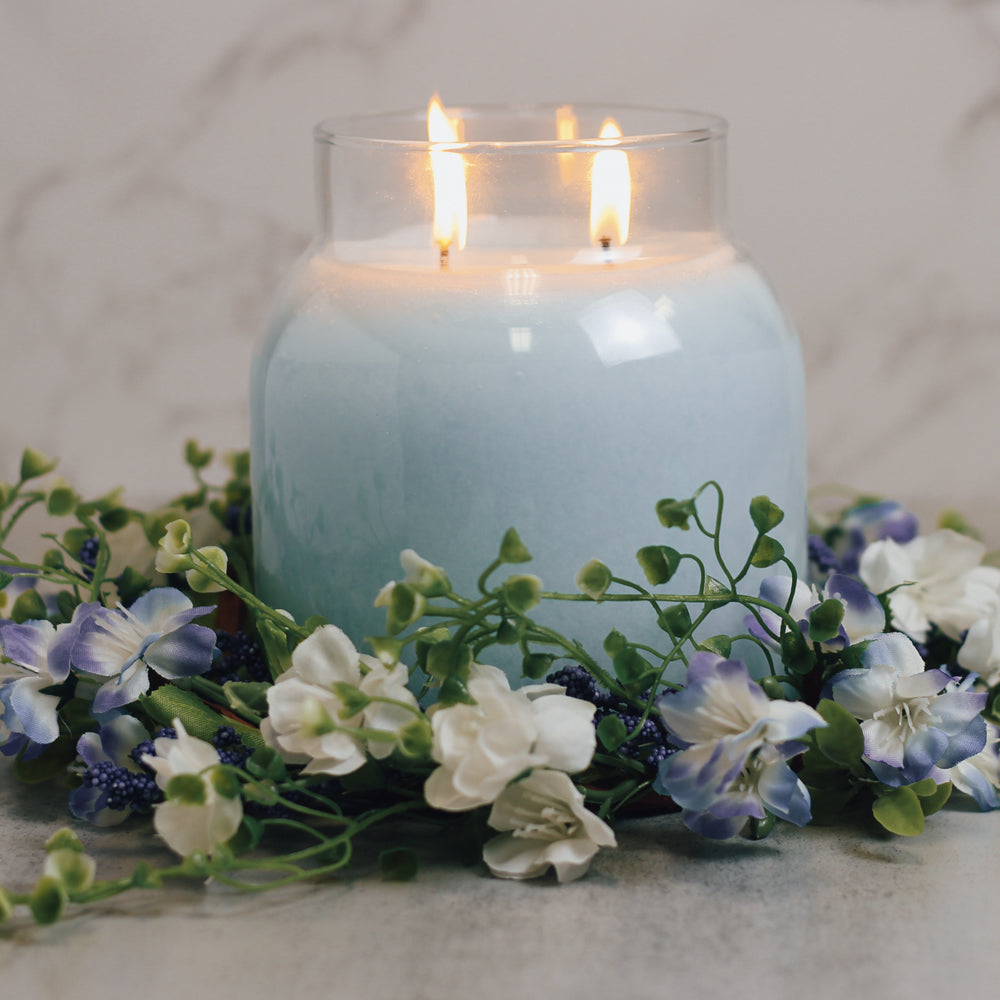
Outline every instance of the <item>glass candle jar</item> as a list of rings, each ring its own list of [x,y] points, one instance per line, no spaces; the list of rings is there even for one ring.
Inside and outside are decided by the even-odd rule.
[[[740,567],[756,534],[746,513],[752,497],[766,493],[787,512],[775,533],[797,565],[804,566],[806,533],[804,389],[800,346],[761,274],[729,238],[725,218],[725,122],[692,112],[578,106],[458,110],[447,115],[462,140],[429,142],[423,112],[322,123],[315,131],[320,231],[284,286],[253,364],[252,459],[257,586],[264,599],[301,619],[318,612],[345,629],[356,643],[384,629],[384,611],[372,607],[378,589],[399,573],[398,552],[407,547],[446,569],[459,593],[469,593],[512,525],[535,557],[527,567],[551,590],[574,591],[574,575],[592,557],[606,562],[617,575],[643,579],[634,555],[641,546],[663,543],[698,552],[712,566],[712,549],[693,531],[682,536],[662,529],[653,510],[658,499],[688,497],[704,480],[716,479],[725,490],[727,516],[722,547]],[[612,624],[640,642],[640,629],[660,634],[648,608],[560,606],[544,617],[597,649]],[[624,176],[629,192],[609,195],[598,188]],[[623,135],[598,138],[608,118],[620,124]],[[710,621],[714,633],[739,624]]]

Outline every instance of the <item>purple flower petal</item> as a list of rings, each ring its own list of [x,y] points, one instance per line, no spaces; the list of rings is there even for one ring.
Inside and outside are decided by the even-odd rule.
[[[93,701],[92,709],[93,713],[103,713],[133,703],[149,689],[148,671],[141,662],[136,662],[119,676],[100,687]]]
[[[216,638],[213,629],[198,625],[188,624],[159,638],[145,651],[144,658],[146,664],[168,679],[202,674],[211,667]]]

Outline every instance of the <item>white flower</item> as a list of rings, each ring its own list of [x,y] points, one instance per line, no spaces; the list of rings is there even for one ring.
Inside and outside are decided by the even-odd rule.
[[[209,854],[232,838],[240,825],[243,815],[242,803],[237,790],[235,795],[221,794],[214,770],[220,763],[219,753],[211,744],[188,735],[180,720],[174,720],[173,726],[177,734],[176,739],[163,737],[154,741],[155,756],[143,754],[143,762],[154,770],[158,786],[168,794],[167,800],[155,806],[154,827],[171,849],[183,857],[195,851]],[[183,775],[200,779],[200,790],[197,782],[186,782],[178,792],[176,783],[171,789],[172,780]]]
[[[575,774],[590,764],[596,745],[592,720],[595,708],[591,703],[565,696],[565,690],[557,685],[538,685],[512,690],[504,673],[494,667],[474,663],[467,687],[476,704],[471,705],[459,703],[431,711],[433,731],[432,757],[441,765],[429,777],[423,791],[431,807],[459,812],[494,802],[510,781],[534,767],[548,767]]]
[[[265,743],[279,750],[286,762],[305,764],[304,772],[344,775],[361,768],[369,755],[378,758],[388,757],[398,744],[398,740],[369,738],[344,730],[371,729],[396,735],[416,719],[417,701],[405,686],[409,676],[404,665],[398,663],[391,671],[375,657],[360,654],[343,631],[331,624],[318,629],[294,649],[291,666],[267,692],[269,713],[260,726]],[[345,718],[345,702],[335,689],[338,684],[347,684],[368,697],[392,699],[404,705],[373,702]]]
[[[541,769],[507,787],[494,803],[488,822],[495,829],[505,832],[487,842],[483,852],[484,860],[494,875],[512,879],[529,879],[543,874],[554,866],[559,883],[583,877],[599,847],[617,847],[613,831],[599,818],[585,807],[584,798],[566,774],[560,771]]]
[[[974,540],[950,530],[941,530],[903,544],[887,539],[875,542],[866,549],[861,558],[859,576],[875,594],[897,586],[889,598],[894,626],[920,642],[925,641],[932,623],[955,640],[978,619],[988,616],[1000,606],[1000,569],[980,565],[986,548]]]
[[[992,687],[1000,682],[1000,612],[996,612],[973,623],[969,629],[964,642],[958,653],[958,663],[965,669],[980,675],[985,684]]]
[[[987,733],[985,721],[981,715],[987,696],[956,685],[950,674],[940,669],[927,670],[921,656],[906,635],[891,632],[872,641],[861,656],[862,668],[840,671],[831,681],[832,698],[861,722],[865,761],[880,781],[894,787],[932,777],[939,784],[948,780],[946,771],[984,749]]]

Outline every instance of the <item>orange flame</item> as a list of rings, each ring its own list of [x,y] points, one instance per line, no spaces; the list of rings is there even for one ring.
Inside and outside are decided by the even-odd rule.
[[[631,195],[631,181],[628,154],[622,149],[605,149],[595,155],[592,169],[591,189],[590,233],[592,242],[606,246],[614,242],[624,246],[628,237],[630,221]],[[605,145],[616,145],[623,134],[614,119],[606,119],[600,131],[600,140],[607,140]]]
[[[432,145],[430,156],[434,185],[433,238],[445,255],[453,243],[461,250],[466,244],[468,221],[468,213],[464,157],[453,149],[460,144],[461,120],[447,117],[439,97],[435,94],[428,106],[428,137]]]

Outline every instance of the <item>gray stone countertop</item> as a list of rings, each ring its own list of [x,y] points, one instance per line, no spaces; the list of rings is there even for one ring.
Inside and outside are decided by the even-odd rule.
[[[992,995],[1000,978],[997,929],[1000,898],[1000,818],[953,805],[931,819],[922,838],[906,839],[853,829],[779,827],[768,841],[709,843],[686,830],[676,814],[621,823],[618,850],[601,852],[586,879],[561,887],[549,879],[520,883],[492,879],[481,867],[465,868],[443,857],[430,857],[413,883],[387,883],[369,870],[341,880],[254,895],[198,883],[157,892],[133,892],[85,911],[75,909],[56,927],[40,928],[22,918],[0,926],[0,967],[4,996],[27,998],[170,997],[400,998],[404,1000],[524,998],[786,998],[855,1000]],[[42,862],[41,844],[68,816],[59,790],[19,786],[0,762],[0,884],[22,888],[33,883]],[[141,859],[169,861],[146,820],[109,830],[77,826],[103,877],[125,874]]]

